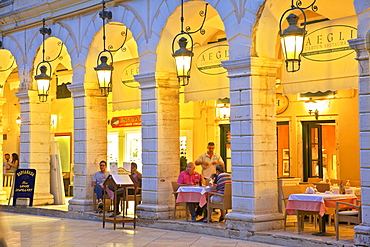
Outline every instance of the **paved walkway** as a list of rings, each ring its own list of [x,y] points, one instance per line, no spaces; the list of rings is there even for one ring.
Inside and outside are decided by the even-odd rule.
[[[168,246],[181,247],[190,246],[194,247],[198,246],[237,247],[258,247],[277,246],[272,245],[240,240],[176,231],[165,230],[143,227],[138,227],[134,230],[131,224],[126,224],[126,228],[121,227],[114,231],[108,223],[107,228],[102,228],[102,222],[82,220],[30,215],[14,213],[2,212],[0,220],[1,228],[1,232],[4,237],[7,246],[12,247],[22,246],[23,247],[35,246],[39,247],[48,246],[61,246],[65,247],[76,246],[87,246],[91,247],[96,246],[112,247],[129,246]]]

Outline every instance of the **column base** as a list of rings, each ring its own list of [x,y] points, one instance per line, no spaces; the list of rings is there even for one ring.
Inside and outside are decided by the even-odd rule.
[[[137,206],[137,215],[140,220],[153,220],[168,219],[172,217],[173,217],[173,208],[170,207],[166,205],[148,204],[141,204]]]
[[[274,214],[258,215],[253,215],[244,213],[236,212],[231,212],[226,215],[227,222],[226,220],[226,227],[229,229],[233,229],[241,231],[247,231],[254,232],[259,231],[279,229],[283,228],[283,220],[284,218],[282,214],[278,213]]]
[[[35,193],[34,196],[33,201],[33,205],[41,205],[54,204],[54,196],[52,194],[48,193]]]
[[[370,225],[361,224],[359,225],[354,227],[354,231],[355,233],[354,238],[354,242],[356,246],[370,246]]]
[[[83,212],[92,212],[93,210],[93,201],[91,200],[87,200],[75,199],[73,198],[69,200],[68,210],[70,211]]]

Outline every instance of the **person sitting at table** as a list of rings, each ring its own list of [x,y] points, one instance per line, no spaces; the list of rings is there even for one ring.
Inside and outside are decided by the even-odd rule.
[[[202,177],[199,173],[195,172],[195,165],[192,161],[187,164],[186,170],[181,172],[178,177],[177,184],[180,186],[188,186],[197,185],[202,182],[201,181]],[[193,202],[187,202],[192,219],[191,221],[195,222],[196,220],[197,213],[195,209],[198,205],[199,208],[199,203]]]
[[[231,175],[227,173],[225,173],[225,169],[223,165],[222,166],[221,164],[216,166],[216,172],[217,176],[216,176],[214,184],[212,187],[212,191],[215,191],[220,194],[224,194],[225,186],[225,184],[230,183],[231,183],[232,179],[231,180]],[[216,195],[212,195],[211,199],[210,197],[211,202],[220,203],[222,203],[224,198],[221,196]],[[222,222],[224,220],[225,214],[225,210],[219,210],[221,211],[221,215],[219,219],[219,222]]]

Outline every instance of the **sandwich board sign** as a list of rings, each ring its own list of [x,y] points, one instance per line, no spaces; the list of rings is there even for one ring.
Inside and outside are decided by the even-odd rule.
[[[13,206],[17,206],[16,205],[17,198],[29,198],[29,206],[32,206],[33,202],[34,190],[36,171],[35,169],[17,169],[14,175],[15,177],[14,189],[13,202]]]

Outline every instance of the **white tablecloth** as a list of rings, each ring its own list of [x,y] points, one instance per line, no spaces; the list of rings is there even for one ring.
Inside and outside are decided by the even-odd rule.
[[[177,192],[194,192],[199,193],[203,195],[204,194],[207,192],[211,191],[211,187],[207,186],[182,186],[178,188]]]
[[[324,200],[334,200],[351,199],[358,198],[353,194],[330,194],[321,193],[317,194],[292,194],[289,196],[289,200],[304,201],[313,201],[320,202],[324,203]]]

